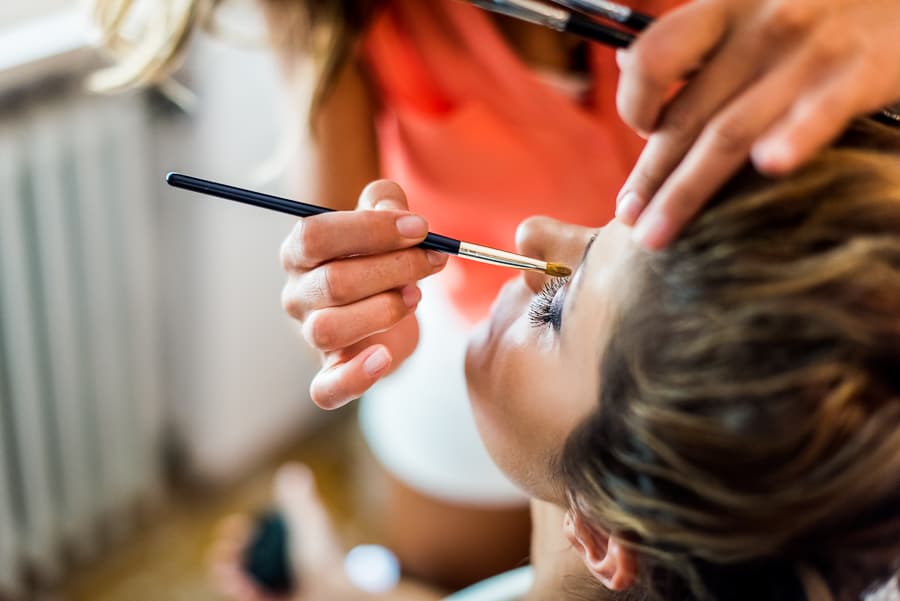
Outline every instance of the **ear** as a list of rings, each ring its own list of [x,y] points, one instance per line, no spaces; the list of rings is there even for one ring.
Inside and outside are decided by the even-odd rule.
[[[625,590],[634,583],[636,569],[634,552],[621,544],[617,538],[596,528],[571,510],[566,513],[564,521],[564,532],[572,547],[578,552],[589,572],[606,587],[611,590]]]

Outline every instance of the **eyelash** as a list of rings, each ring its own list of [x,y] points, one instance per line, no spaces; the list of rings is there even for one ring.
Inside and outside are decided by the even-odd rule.
[[[533,327],[540,328],[551,325],[555,331],[559,331],[561,327],[561,307],[558,303],[554,306],[554,300],[560,290],[567,282],[569,278],[554,278],[546,283],[542,290],[536,295],[529,308],[529,321]]]

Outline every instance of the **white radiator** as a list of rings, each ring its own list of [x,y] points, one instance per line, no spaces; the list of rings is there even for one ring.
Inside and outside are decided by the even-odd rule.
[[[0,111],[0,600],[27,595],[26,585],[57,580],[74,562],[92,555],[127,529],[136,508],[160,494],[162,407],[158,356],[160,330],[153,248],[155,213],[152,209],[147,121],[140,96],[112,98],[83,97],[77,94],[51,102]]]

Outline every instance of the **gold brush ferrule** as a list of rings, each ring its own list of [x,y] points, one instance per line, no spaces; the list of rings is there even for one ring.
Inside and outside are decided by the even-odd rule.
[[[525,256],[480,245],[461,241],[458,255],[470,259],[485,263],[504,266],[524,270],[532,270],[545,272],[547,268],[547,262],[537,260]]]

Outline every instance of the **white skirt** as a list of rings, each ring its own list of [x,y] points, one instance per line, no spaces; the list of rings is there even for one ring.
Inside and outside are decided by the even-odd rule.
[[[493,508],[520,507],[527,504],[527,497],[508,480],[491,460],[477,432],[468,399],[464,371],[465,350],[470,327],[446,299],[438,275],[421,282],[423,297],[417,310],[420,326],[420,340],[416,351],[398,371],[374,387],[362,400],[359,414],[362,433],[373,454],[386,470],[402,482],[425,495],[447,502]]]

